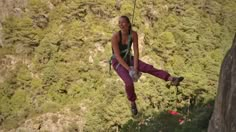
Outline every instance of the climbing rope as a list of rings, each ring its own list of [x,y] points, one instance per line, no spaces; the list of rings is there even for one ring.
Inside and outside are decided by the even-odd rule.
[[[134,4],[132,17],[132,26],[133,24],[134,16],[136,5],[136,0],[134,0]]]
[[[132,34],[129,34],[128,39],[128,48],[124,57],[124,60],[126,58],[129,53],[131,46],[130,48],[132,38],[131,35]],[[133,9],[132,20],[131,27],[132,27],[134,19],[134,15],[136,6],[136,0],[134,0],[134,5]],[[108,61],[110,65],[109,70],[110,75],[111,75],[111,71],[110,73],[111,69],[111,61],[113,57],[115,57],[113,54],[112,56],[109,61]],[[116,67],[116,70],[118,68],[120,64],[119,63]],[[130,58],[131,60],[131,55]]]
[[[132,39],[132,37],[131,30],[128,37],[128,48],[126,53],[123,59],[126,59],[127,55],[130,53],[131,45],[132,41],[131,43]],[[136,0],[134,2],[133,12],[132,17],[132,19],[131,28],[133,24],[135,10],[136,6]],[[121,64],[119,64],[115,67],[118,68],[118,66]],[[131,55],[129,55],[130,58],[129,59],[131,60]],[[132,31],[132,28],[131,29]]]

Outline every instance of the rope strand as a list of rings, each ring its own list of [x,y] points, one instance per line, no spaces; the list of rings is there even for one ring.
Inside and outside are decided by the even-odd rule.
[[[134,16],[136,5],[136,0],[134,2],[133,14],[132,17],[132,26],[133,24]]]

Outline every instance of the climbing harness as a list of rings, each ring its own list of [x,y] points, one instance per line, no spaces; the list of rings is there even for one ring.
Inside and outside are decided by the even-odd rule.
[[[129,58],[131,61],[130,49],[131,51],[131,42],[132,44],[131,40],[132,42],[132,38],[131,34],[129,34],[128,39],[128,47],[126,49],[121,51],[120,54],[126,53],[125,54],[123,58],[125,60],[126,60],[128,55],[129,55],[130,58]],[[111,74],[110,70],[111,72],[112,59],[115,58],[115,55],[113,54],[110,59],[109,62],[109,66],[110,64],[109,69],[109,73]],[[120,64],[117,64],[116,69],[118,68]]]

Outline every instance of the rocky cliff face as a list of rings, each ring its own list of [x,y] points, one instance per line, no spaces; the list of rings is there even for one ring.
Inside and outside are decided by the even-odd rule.
[[[27,4],[27,0],[1,0],[0,3],[0,19],[1,23],[3,19],[4,20],[5,17],[12,15],[20,15],[20,14],[24,9]]]
[[[221,70],[219,82],[218,94],[216,98],[214,111],[208,128],[208,132],[235,132],[236,130],[236,111],[235,113],[236,107],[236,57],[236,35],[235,35],[232,47],[230,49],[227,53],[223,61],[221,68]]]
[[[3,45],[2,40],[2,26],[1,22],[2,23],[6,17],[11,16],[20,16],[22,12],[23,12],[25,7],[27,4],[27,0],[1,0],[0,3],[0,48]]]

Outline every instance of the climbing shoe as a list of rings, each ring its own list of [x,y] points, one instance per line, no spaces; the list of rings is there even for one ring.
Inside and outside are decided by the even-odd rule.
[[[173,77],[173,79],[171,81],[170,85],[173,86],[179,86],[181,81],[185,80],[184,79],[184,77]]]
[[[137,115],[138,113],[137,107],[135,101],[132,105],[131,103],[131,111],[133,116]]]

